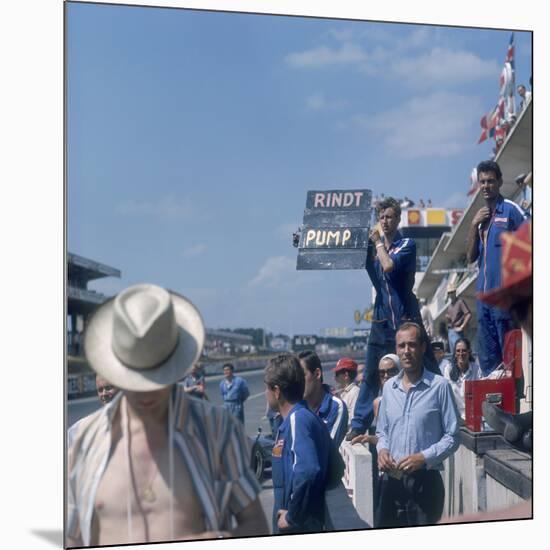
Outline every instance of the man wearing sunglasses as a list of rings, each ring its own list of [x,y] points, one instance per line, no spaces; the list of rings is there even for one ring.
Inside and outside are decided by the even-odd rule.
[[[483,161],[477,167],[478,181],[481,195],[485,203],[474,216],[469,230],[467,244],[467,258],[469,263],[478,262],[479,272],[476,289],[477,293],[484,293],[501,286],[501,246],[500,235],[506,231],[515,231],[524,221],[526,217],[522,209],[512,201],[505,199],[500,192],[503,182],[502,173],[498,164],[493,161]],[[515,324],[508,312],[499,309],[477,300],[479,363],[484,376],[488,375],[502,362],[505,333],[514,328]]]

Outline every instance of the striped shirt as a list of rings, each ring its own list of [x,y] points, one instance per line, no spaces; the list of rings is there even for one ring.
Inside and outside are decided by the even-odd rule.
[[[203,513],[206,530],[231,530],[231,518],[250,505],[257,497],[261,489],[249,466],[251,447],[241,424],[226,411],[205,401],[189,398],[180,385],[175,385],[172,393],[174,417],[174,447],[180,454],[190,473]],[[77,433],[73,431],[69,444],[67,498],[67,535],[87,546],[91,545],[91,529],[97,490],[106,468],[111,450],[111,438],[113,418],[120,405],[123,392],[119,392],[111,402],[79,423]]]

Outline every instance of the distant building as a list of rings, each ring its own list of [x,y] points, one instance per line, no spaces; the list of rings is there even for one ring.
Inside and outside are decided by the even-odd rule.
[[[102,303],[106,300],[107,296],[101,293],[88,289],[88,282],[109,276],[120,278],[121,274],[120,270],[75,254],[67,253],[67,260],[68,275],[67,294],[68,334],[68,355],[82,356],[82,335],[87,317]]]
[[[203,355],[208,356],[230,356],[236,353],[252,353],[256,351],[256,348],[253,344],[253,337],[249,335],[225,330],[216,330],[206,328],[206,338]]]
[[[102,293],[87,288],[89,282],[105,277],[115,277],[120,278],[121,274],[120,270],[81,256],[68,252],[67,257],[67,352],[68,394],[69,398],[95,394],[95,378],[84,357],[83,342],[83,334],[87,320],[91,313],[109,297]]]

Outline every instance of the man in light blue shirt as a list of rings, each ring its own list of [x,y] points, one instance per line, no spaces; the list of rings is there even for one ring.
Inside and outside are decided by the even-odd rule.
[[[402,371],[384,384],[377,425],[378,468],[383,474],[380,487],[380,495],[375,520],[376,527],[386,527],[434,524],[441,518],[444,501],[444,487],[439,470],[443,469],[442,461],[455,452],[458,446],[457,434],[459,425],[459,417],[451,388],[447,380],[430,372],[423,368],[423,356],[427,346],[420,327],[417,323],[405,322],[396,332],[396,351],[402,367]]]
[[[229,363],[223,365],[224,378],[220,383],[220,392],[223,399],[223,406],[235,416],[244,424],[244,402],[249,396],[249,390],[246,381],[242,378],[238,376],[234,376],[234,366]]]

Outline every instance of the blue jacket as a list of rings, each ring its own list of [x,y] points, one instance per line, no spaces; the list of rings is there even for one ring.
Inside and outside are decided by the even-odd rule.
[[[404,238],[398,230],[387,252],[395,265],[391,272],[385,273],[377,257],[372,255],[370,247],[367,255],[366,270],[376,291],[376,296],[373,315],[374,322],[387,321],[393,332],[401,325],[404,320],[410,320],[421,321],[420,312],[417,299],[413,292],[416,267],[416,242],[410,238]]]
[[[502,247],[500,239],[500,235],[505,231],[516,231],[526,218],[525,214],[521,208],[511,200],[505,199],[500,196],[495,206],[495,209],[489,223],[487,230],[487,243],[483,242],[483,228],[482,224],[478,227],[479,237],[478,251],[479,253],[478,259],[479,273],[477,280],[476,291],[486,292],[490,290],[501,286],[501,251]]]
[[[325,521],[325,494],[331,441],[330,436],[322,420],[308,409],[306,401],[296,403],[279,428],[272,454],[272,476],[274,491],[273,533],[293,533],[318,532],[323,530]],[[282,531],[277,528],[277,512],[280,508],[287,510],[286,520],[290,525],[290,529]]]
[[[319,408],[316,413],[325,423],[332,439],[338,449],[342,442],[346,433],[348,424],[348,412],[346,404],[338,397],[331,394],[329,386],[323,383],[325,394]]]
[[[230,388],[224,378],[220,383],[220,392],[224,402],[224,408],[229,410],[243,422],[244,422],[244,414],[243,403],[249,396],[249,390],[246,381],[242,378],[234,375]]]

